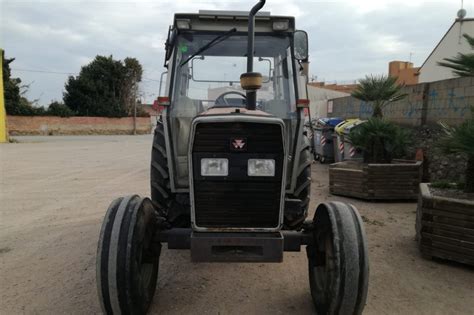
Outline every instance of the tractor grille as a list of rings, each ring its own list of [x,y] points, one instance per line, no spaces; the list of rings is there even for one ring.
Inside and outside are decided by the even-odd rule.
[[[283,152],[282,133],[280,125],[274,124],[244,123],[227,123],[201,123],[197,125],[193,144],[194,186],[194,200],[195,222],[198,227],[213,228],[274,228],[278,226],[279,222],[283,161]],[[224,157],[229,159],[229,175],[225,177],[204,177],[200,175],[200,159],[206,157]],[[247,177],[247,162],[249,158],[256,158],[275,159],[276,172],[274,177]],[[246,147],[243,152],[234,152],[231,143],[234,138],[245,139]]]

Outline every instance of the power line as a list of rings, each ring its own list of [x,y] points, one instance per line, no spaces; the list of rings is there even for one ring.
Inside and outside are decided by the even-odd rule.
[[[23,72],[43,73],[52,74],[61,74],[74,75],[78,75],[78,73],[68,72],[63,72],[51,71],[32,69],[27,69],[14,68],[10,69],[13,70]]]
[[[78,73],[70,72],[65,72],[51,71],[32,69],[25,69],[15,68],[11,68],[11,70],[23,72],[41,73],[52,74],[61,74],[74,75],[78,75]],[[143,77],[144,80],[156,82],[160,82],[160,80],[153,79],[149,78]]]

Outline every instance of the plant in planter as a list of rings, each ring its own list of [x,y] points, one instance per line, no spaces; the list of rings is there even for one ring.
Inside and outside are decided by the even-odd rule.
[[[354,147],[363,151],[363,163],[391,163],[393,158],[399,158],[405,155],[407,147],[411,144],[412,140],[411,133],[407,130],[385,120],[377,118],[371,118],[366,123],[362,124],[351,132],[348,137]]]
[[[354,97],[358,99],[372,104],[373,108],[373,117],[383,118],[383,114],[382,110],[388,104],[405,98],[407,94],[402,92],[401,90],[403,86],[396,83],[398,77],[393,77],[382,75],[378,76],[370,75],[360,80],[358,85],[352,95]]]
[[[455,128],[442,124],[445,134],[436,145],[446,153],[461,153],[467,155],[467,164],[464,183],[455,183],[445,180],[427,184],[420,184],[420,193],[416,221],[417,238],[421,252],[424,256],[441,258],[474,265],[474,120],[470,119]]]
[[[372,200],[413,200],[418,198],[418,188],[421,177],[421,161],[394,160],[395,158],[405,156],[405,151],[412,140],[409,132],[390,122],[377,118],[372,118],[352,130],[348,136],[353,146],[363,151],[363,162],[347,161],[331,164],[329,171],[330,193]]]
[[[459,153],[467,155],[467,165],[465,173],[465,180],[464,191],[467,193],[474,193],[474,119],[470,119],[460,125],[455,127],[451,127],[444,124],[441,124],[445,133],[445,136],[439,140],[438,145],[445,153]]]

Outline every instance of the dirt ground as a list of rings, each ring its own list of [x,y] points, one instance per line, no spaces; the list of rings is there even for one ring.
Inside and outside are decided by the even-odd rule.
[[[100,312],[95,283],[95,259],[99,230],[108,204],[117,196],[134,193],[149,196],[149,164],[151,136],[107,136],[61,137],[18,137],[22,143],[0,145],[1,194],[0,243],[0,314],[32,313],[53,314],[91,314]],[[370,266],[369,294],[365,314],[474,314],[474,268],[448,262],[425,260],[419,256],[414,238],[416,203],[370,203],[332,196],[328,192],[328,167],[313,163],[312,178],[312,209],[320,202],[326,200],[342,200],[355,204],[365,219],[369,244]],[[286,254],[282,264],[192,264],[188,251],[164,250],[161,260],[158,289],[150,313],[172,314],[310,314],[314,312],[309,291],[306,255],[305,251]]]

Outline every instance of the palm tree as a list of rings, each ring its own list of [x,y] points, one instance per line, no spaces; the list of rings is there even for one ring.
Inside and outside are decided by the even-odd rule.
[[[457,76],[462,77],[470,77],[474,76],[474,53],[469,53],[465,54],[461,53],[458,53],[457,56],[450,58],[443,58],[444,62],[438,62],[438,65],[449,68],[453,69],[453,73]],[[472,37],[467,34],[463,34],[463,36],[467,41],[474,51],[474,37]]]
[[[407,93],[401,93],[402,85],[396,84],[397,78],[383,75],[377,76],[370,75],[360,80],[358,85],[351,95],[360,100],[373,103],[373,117],[381,118],[383,117],[382,108],[392,102],[400,100],[406,97]]]
[[[390,163],[392,158],[404,156],[407,148],[412,142],[412,137],[409,131],[383,119],[371,118],[368,121],[351,130],[348,137],[352,145],[363,152],[363,159],[364,163]]]
[[[467,155],[467,165],[465,173],[465,181],[464,191],[468,193],[474,193],[474,119],[470,119],[456,127],[450,127],[441,123],[441,124],[446,135],[438,141],[438,146],[447,153],[462,153]]]

